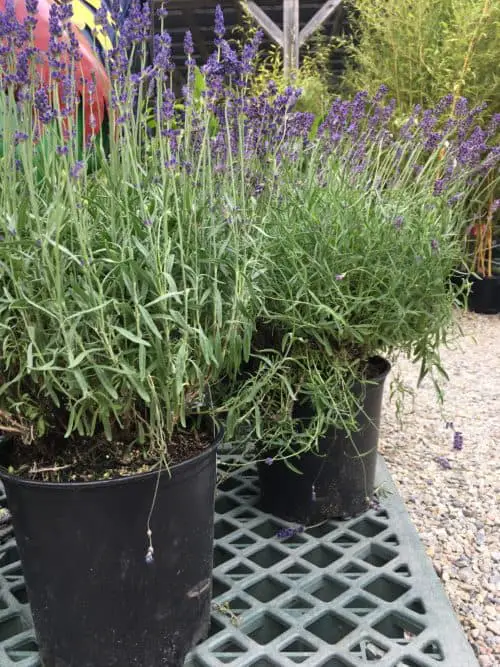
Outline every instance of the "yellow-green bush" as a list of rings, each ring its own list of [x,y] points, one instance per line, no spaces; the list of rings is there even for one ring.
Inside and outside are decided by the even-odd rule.
[[[354,36],[347,44],[348,63],[344,81],[348,91],[364,89],[374,93],[381,84],[387,84],[397,101],[397,108],[404,113],[416,104],[431,105],[448,93],[467,97],[471,103],[489,102],[491,112],[500,110],[500,71],[498,66],[500,39],[500,0],[350,0],[351,16],[355,27]]]

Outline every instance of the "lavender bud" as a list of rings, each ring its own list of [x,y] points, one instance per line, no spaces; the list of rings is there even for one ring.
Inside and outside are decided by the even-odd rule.
[[[77,161],[70,169],[70,176],[74,179],[80,178],[79,177],[84,167],[84,162],[82,161]]]
[[[14,136],[14,144],[17,145],[22,142],[26,141],[28,138],[28,134],[24,133],[26,132],[15,131]]]

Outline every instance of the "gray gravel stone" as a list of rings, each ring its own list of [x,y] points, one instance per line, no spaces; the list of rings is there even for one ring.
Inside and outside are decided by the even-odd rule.
[[[380,447],[422,540],[482,667],[495,667],[500,664],[500,571],[500,514],[499,510],[500,480],[500,316],[483,316],[471,314],[457,316],[464,335],[442,351],[442,362],[451,380],[443,384],[445,399],[442,406],[438,403],[432,382],[426,379],[416,392],[414,400],[409,399],[405,408],[402,426],[389,400],[390,387],[387,386],[380,440]],[[394,368],[406,385],[416,389],[419,368],[401,358]],[[454,430],[462,432],[464,443],[462,451],[453,449],[453,431],[446,423],[452,421]],[[452,466],[444,470],[436,461],[437,457],[446,457]]]

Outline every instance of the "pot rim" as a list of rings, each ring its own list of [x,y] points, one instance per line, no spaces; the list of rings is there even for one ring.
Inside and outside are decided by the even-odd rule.
[[[370,363],[378,363],[382,362],[383,368],[375,377],[365,381],[365,385],[377,384],[384,380],[390,371],[392,367],[391,362],[387,358],[380,355],[376,355],[369,358],[368,361]]]
[[[21,476],[15,474],[9,473],[5,467],[0,464],[0,480],[4,480],[16,483],[21,486],[49,489],[62,489],[66,488],[70,489],[79,490],[101,488],[142,481],[152,478],[155,478],[166,473],[170,473],[170,478],[188,473],[191,468],[197,467],[198,464],[210,456],[213,451],[217,449],[223,438],[224,430],[221,426],[215,434],[211,443],[207,448],[195,456],[170,467],[161,467],[155,470],[102,480],[96,480],[81,482],[50,482],[27,479]],[[0,436],[0,448],[4,442],[9,440],[4,436]]]

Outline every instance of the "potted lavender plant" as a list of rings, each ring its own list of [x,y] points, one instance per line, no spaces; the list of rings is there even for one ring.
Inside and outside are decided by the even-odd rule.
[[[401,352],[421,364],[422,374],[443,372],[438,354],[453,328],[453,314],[459,290],[449,284],[450,273],[466,258],[465,233],[469,192],[477,192],[500,158],[498,148],[476,140],[473,111],[450,123],[441,122],[450,99],[443,100],[436,109],[418,110],[396,136],[388,130],[394,103],[384,101],[384,88],[371,100],[362,92],[349,101],[336,100],[316,136],[311,138],[312,117],[289,110],[274,123],[274,134],[278,137],[277,178],[260,196],[266,198],[267,214],[261,229],[266,241],[258,247],[267,267],[259,282],[260,308],[252,358],[246,377],[234,391],[235,408],[229,410],[228,429],[230,433],[241,426],[253,448],[245,454],[259,460],[262,508],[286,519],[307,523],[359,513],[367,507],[372,495],[383,384],[393,357]]]
[[[68,1],[50,5],[48,51],[39,51],[32,42],[38,14],[35,1],[28,5],[26,19],[18,18],[12,2],[0,14],[0,82],[3,129],[0,141],[0,277],[2,285],[0,300],[0,463],[44,666],[182,665],[187,651],[207,633],[210,610],[216,446],[221,432],[213,418],[212,387],[222,375],[234,376],[248,350],[254,325],[249,302],[254,275],[252,221],[260,218],[260,203],[247,195],[244,154],[232,156],[229,169],[220,169],[213,137],[215,118],[212,97],[195,92],[192,39],[187,33],[185,41],[188,80],[181,108],[174,108],[170,38],[166,31],[156,36],[155,62],[144,68],[150,31],[148,5],[133,4],[125,22],[111,7],[111,20],[121,28],[104,61],[111,88],[104,105],[92,73],[82,69],[80,48]],[[237,83],[235,95],[217,93],[218,112],[234,116],[234,101],[244,88]],[[110,127],[108,146],[98,132],[97,120],[105,116]],[[85,144],[78,129],[78,114],[86,114],[82,127],[90,127],[90,138]],[[237,211],[247,224],[231,224],[225,209]],[[207,70],[217,68],[224,42]],[[143,63],[139,73],[131,73],[137,58]],[[248,70],[252,44],[242,60]],[[106,30],[106,16],[100,15],[100,25]]]

